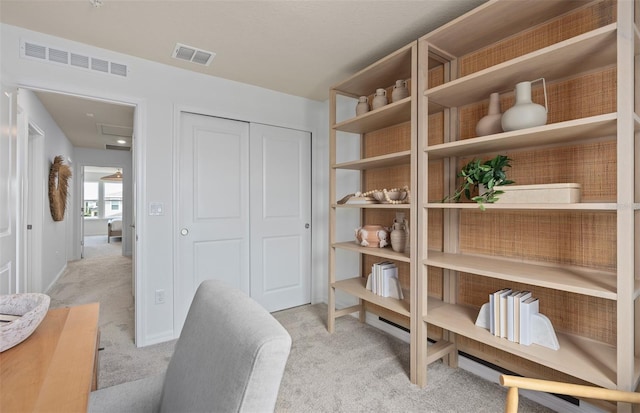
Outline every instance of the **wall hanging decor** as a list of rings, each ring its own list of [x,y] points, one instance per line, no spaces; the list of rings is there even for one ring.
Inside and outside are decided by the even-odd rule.
[[[49,185],[49,191],[50,209],[52,217],[54,221],[63,221],[66,207],[68,192],[68,181],[72,175],[71,169],[66,165],[64,163],[62,156],[56,156],[52,164],[50,169],[48,187]]]

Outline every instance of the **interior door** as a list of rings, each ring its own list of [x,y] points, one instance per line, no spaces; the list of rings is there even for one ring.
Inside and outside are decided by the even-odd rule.
[[[250,131],[250,142],[251,178],[250,182],[251,214],[251,297],[263,305],[270,312],[309,303],[311,295],[310,283],[311,227],[311,154],[310,150],[311,136],[308,132],[252,123]]]
[[[249,125],[243,122],[186,113],[181,114],[181,129],[178,158],[178,251],[175,286],[175,331],[180,332],[196,288],[205,279],[219,279],[249,294],[249,154]]]
[[[16,171],[17,156],[14,133],[16,126],[16,91],[8,88],[2,83],[0,97],[0,294],[16,293],[18,288],[16,275],[17,261],[17,250],[16,223],[17,213],[16,208],[17,192],[13,183],[17,180]]]

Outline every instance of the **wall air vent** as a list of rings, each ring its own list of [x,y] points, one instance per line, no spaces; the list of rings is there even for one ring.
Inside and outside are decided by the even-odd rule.
[[[106,144],[105,147],[106,149],[111,150],[130,151],[131,148],[128,146],[122,146]]]
[[[89,69],[89,57],[73,53],[71,53],[71,59],[70,63],[72,66],[81,67],[79,68]]]
[[[209,66],[216,54],[212,52],[204,50],[189,46],[183,44],[177,43],[173,50],[172,57],[176,59],[181,60],[187,61],[206,66]]]
[[[21,57],[31,59],[50,62],[60,65],[65,65],[96,72],[115,75],[121,77],[127,77],[128,73],[127,65],[99,58],[50,47],[32,42],[22,40],[20,46],[20,51]]]

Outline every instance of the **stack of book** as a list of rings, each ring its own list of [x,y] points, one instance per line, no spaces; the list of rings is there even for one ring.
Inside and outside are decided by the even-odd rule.
[[[385,261],[373,264],[371,272],[368,277],[366,288],[376,294],[385,297],[390,297],[400,299],[404,299],[398,276],[398,270],[395,264],[389,261]]]
[[[506,288],[497,291],[489,295],[489,329],[492,334],[496,336],[506,338],[511,341],[525,345],[530,345],[533,341],[531,325],[533,316],[539,313],[539,300],[532,296],[531,292],[527,291],[513,291],[510,289]]]

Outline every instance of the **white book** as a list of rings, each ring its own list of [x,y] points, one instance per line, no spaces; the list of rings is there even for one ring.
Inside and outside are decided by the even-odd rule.
[[[514,300],[517,295],[520,294],[520,291],[514,291],[507,295],[507,339],[511,341],[515,341],[514,336],[515,338],[515,317]]]
[[[489,329],[490,333],[495,335],[495,327],[494,306],[494,293],[490,294],[489,295]]]
[[[500,296],[504,293],[511,290],[505,288],[497,291],[493,293],[493,307],[492,311],[494,322],[494,335],[500,336]]]
[[[521,318],[520,333],[520,344],[526,345],[530,345],[532,343],[531,324],[532,315],[539,312],[539,299],[531,297],[521,303],[520,314]]]
[[[394,279],[397,280],[398,270],[396,266],[385,266],[382,271],[383,285],[383,297],[390,297],[390,290],[392,285],[396,286]]]
[[[378,295],[383,295],[383,272],[385,268],[391,267],[395,267],[395,263],[388,261],[382,261],[384,262],[377,263],[373,265],[373,270],[374,278],[372,284],[372,292]]]
[[[520,341],[520,327],[521,329],[520,310],[521,302],[531,297],[531,291],[523,291],[514,297],[514,342],[519,343]]]
[[[511,289],[508,289],[502,293],[501,292],[500,299],[500,337],[505,338],[507,337],[507,296],[511,293]]]

